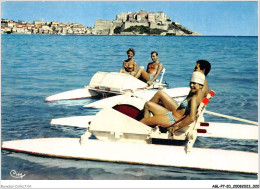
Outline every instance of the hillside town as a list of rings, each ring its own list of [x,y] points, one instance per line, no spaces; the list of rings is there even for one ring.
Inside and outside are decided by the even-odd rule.
[[[1,19],[1,34],[43,34],[66,35],[160,35],[187,36],[191,35],[193,36],[197,36],[202,35],[196,32],[190,30],[179,23],[171,20],[164,12],[160,11],[156,13],[143,10],[134,13],[128,12],[126,13],[124,12],[117,15],[115,20],[110,21],[108,20],[96,20],[94,27],[87,27],[83,25],[78,23],[62,22],[53,21],[49,22],[36,20],[32,22],[20,21],[16,22],[12,20],[5,19]]]
[[[82,35],[87,34],[91,34],[91,29],[87,27],[82,26],[81,24],[75,23],[66,23],[64,22],[60,23],[56,21],[47,22],[43,21],[38,21],[30,22],[20,21],[16,22],[12,20],[2,19],[1,20],[1,34],[52,34],[56,34],[60,35],[64,34],[77,34]]]

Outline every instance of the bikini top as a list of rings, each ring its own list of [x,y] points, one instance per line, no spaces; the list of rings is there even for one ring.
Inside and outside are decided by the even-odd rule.
[[[128,69],[130,69],[134,68],[134,64],[136,64],[135,60],[133,64],[128,62],[124,62],[124,67]],[[128,63],[126,67],[125,64],[125,63]]]
[[[190,106],[188,106],[188,104],[187,99],[184,99],[180,104],[178,108],[179,109],[185,109],[185,113],[186,115],[190,113]]]

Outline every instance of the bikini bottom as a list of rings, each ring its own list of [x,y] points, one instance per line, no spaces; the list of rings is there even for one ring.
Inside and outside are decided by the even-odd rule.
[[[173,117],[172,112],[167,112],[166,114],[169,118],[171,122],[172,125],[173,123],[174,125],[175,121]]]

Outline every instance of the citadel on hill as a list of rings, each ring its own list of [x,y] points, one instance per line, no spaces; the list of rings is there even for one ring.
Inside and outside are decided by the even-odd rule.
[[[156,35],[191,36],[202,36],[199,33],[192,31],[178,23],[171,20],[164,12],[160,11],[156,13],[143,10],[141,10],[135,13],[127,12],[129,13],[121,13],[117,15],[115,20],[111,21],[107,20],[96,20],[94,27],[86,27],[80,24],[76,23],[67,23],[63,22],[61,23],[54,21],[50,22],[40,21],[29,22],[21,21],[15,22],[11,20],[1,19],[1,33],[3,34],[7,33],[22,34],[53,34],[64,35],[68,34],[79,35]]]
[[[101,20],[96,20],[94,29],[93,30],[95,34],[110,35],[118,34],[125,35],[190,35],[197,36],[202,34],[190,30],[179,23],[171,21],[171,20],[164,12],[160,11],[156,13],[143,10],[133,13],[130,12],[126,13],[121,13],[117,15],[115,20],[111,21]]]

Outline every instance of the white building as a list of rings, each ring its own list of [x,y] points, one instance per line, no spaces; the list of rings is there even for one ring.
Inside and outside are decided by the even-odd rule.
[[[153,12],[149,12],[148,15],[148,22],[155,22],[155,13]]]
[[[116,20],[123,22],[125,22],[127,19],[127,15],[132,12],[124,13],[125,12],[121,13],[116,16]]]

